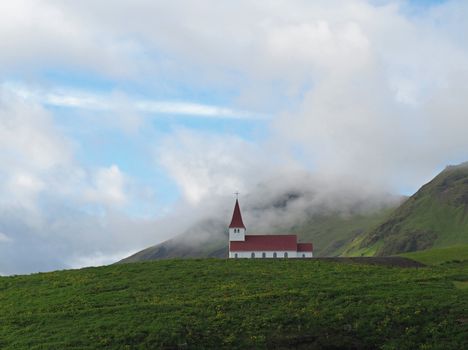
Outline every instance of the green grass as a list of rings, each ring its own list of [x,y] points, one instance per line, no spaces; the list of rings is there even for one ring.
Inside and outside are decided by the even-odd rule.
[[[454,281],[454,284],[457,289],[459,289],[468,290],[468,281]]]
[[[458,245],[456,246],[441,248],[432,249],[421,251],[401,254],[401,256],[407,257],[425,264],[434,265],[440,264],[453,261],[468,261],[468,245]]]
[[[468,263],[450,264],[417,269],[407,269],[335,263],[310,260],[226,260],[203,259],[199,260],[174,260],[116,265],[96,268],[0,278],[0,349],[143,349],[270,348],[339,349],[343,348],[376,349],[458,349],[468,348],[466,312],[468,308],[468,294],[466,289],[459,288],[454,284],[468,282]]]

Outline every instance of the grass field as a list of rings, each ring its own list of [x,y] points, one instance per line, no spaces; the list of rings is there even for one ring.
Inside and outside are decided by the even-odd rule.
[[[468,281],[468,262],[418,268],[398,268],[306,260],[232,260],[204,259],[200,260],[168,260],[0,278],[0,349],[176,349],[232,348],[377,349],[468,349],[468,290],[462,286]]]
[[[401,254],[401,256],[407,257],[414,260],[430,265],[435,265],[454,261],[459,262],[464,261],[468,261],[468,245],[459,245],[450,247],[443,248],[431,249],[427,250]]]

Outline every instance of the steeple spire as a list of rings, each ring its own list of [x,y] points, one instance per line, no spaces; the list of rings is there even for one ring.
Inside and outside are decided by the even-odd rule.
[[[240,208],[238,201],[238,199],[236,199],[236,201],[232,218],[229,228],[244,228],[245,230],[245,226],[242,219]]]

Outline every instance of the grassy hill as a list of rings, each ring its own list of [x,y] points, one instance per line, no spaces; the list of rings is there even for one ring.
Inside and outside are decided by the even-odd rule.
[[[447,247],[462,244],[468,244],[468,162],[457,166],[449,166],[431,181],[425,185],[393,212],[387,220],[365,234],[357,238],[345,249],[344,254],[349,255],[373,255],[382,256],[427,249]]]
[[[441,248],[432,249],[408,253],[401,254],[401,255],[428,265],[436,265],[445,263],[450,262],[463,262],[468,261],[468,245],[458,245],[456,246]]]
[[[314,260],[192,260],[169,260],[44,273],[25,276],[0,277],[0,349],[135,349],[280,348],[327,349],[460,349],[468,347],[468,322],[466,312],[468,308],[468,290],[463,287],[468,280],[468,263],[461,263],[422,268],[402,268],[333,263]]]

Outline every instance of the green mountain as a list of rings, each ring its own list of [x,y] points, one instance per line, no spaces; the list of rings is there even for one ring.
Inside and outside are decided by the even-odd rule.
[[[0,349],[270,349],[468,349],[467,262],[417,268],[406,268],[334,262],[325,259],[278,259],[274,260],[226,259],[181,259],[116,265],[22,276],[0,277]]]
[[[344,251],[343,255],[369,255],[384,256],[433,248],[441,248],[464,244],[468,244],[468,162],[455,166],[449,166],[431,181],[426,184],[392,213],[388,218],[375,228],[356,238]]]

